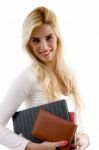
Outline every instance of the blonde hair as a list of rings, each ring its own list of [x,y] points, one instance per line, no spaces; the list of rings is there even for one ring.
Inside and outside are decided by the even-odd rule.
[[[75,103],[78,108],[80,105],[80,100],[78,91],[76,87],[75,79],[74,79],[72,74],[65,63],[63,56],[63,51],[61,38],[58,25],[56,16],[53,11],[47,8],[43,7],[39,7],[35,9],[26,17],[26,18],[23,24],[23,47],[25,48],[32,59],[33,63],[33,70],[39,81],[43,89],[46,96],[49,100],[55,100],[60,98],[61,93],[61,89],[57,88],[59,87],[56,77],[53,73],[49,71],[45,65],[38,60],[36,59],[28,45],[29,40],[32,32],[35,27],[45,24],[51,25],[51,26],[57,37],[57,46],[58,52],[57,50],[56,65],[56,72],[59,77],[65,86],[67,91],[67,95],[72,94],[74,95],[75,99]]]

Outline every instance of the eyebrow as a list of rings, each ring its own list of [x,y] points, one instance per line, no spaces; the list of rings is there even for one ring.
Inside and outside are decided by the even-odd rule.
[[[51,34],[49,34],[43,37],[47,38],[46,37],[54,35],[52,32]],[[32,35],[31,39],[40,39],[40,37],[33,37]]]

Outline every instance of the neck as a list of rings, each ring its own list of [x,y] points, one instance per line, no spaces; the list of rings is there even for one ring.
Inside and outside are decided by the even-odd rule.
[[[44,63],[44,64],[50,72],[51,72],[55,73],[56,67],[56,58],[54,57],[51,61]]]
[[[45,65],[48,69],[49,71],[55,73],[56,68],[55,70],[56,66],[56,64],[54,63],[49,63],[51,62],[45,64],[47,65]]]

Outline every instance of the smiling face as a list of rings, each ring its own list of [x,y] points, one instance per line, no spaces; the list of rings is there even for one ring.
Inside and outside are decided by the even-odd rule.
[[[35,28],[32,33],[29,41],[29,46],[30,48],[33,52],[34,56],[42,62],[45,63],[52,62],[52,64],[55,60],[55,58],[57,50],[57,38],[51,26],[46,24],[44,24],[40,26]]]

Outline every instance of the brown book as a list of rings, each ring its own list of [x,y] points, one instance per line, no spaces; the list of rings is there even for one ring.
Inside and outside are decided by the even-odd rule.
[[[49,112],[42,109],[40,109],[40,110],[37,117],[34,125],[32,131],[32,135],[37,138],[43,141],[51,141],[49,142],[63,141],[67,140],[69,142],[67,146],[60,147],[60,150],[69,150],[71,142],[72,142],[74,135],[76,131],[77,125],[68,121],[67,121],[64,119],[55,115],[54,114]]]

